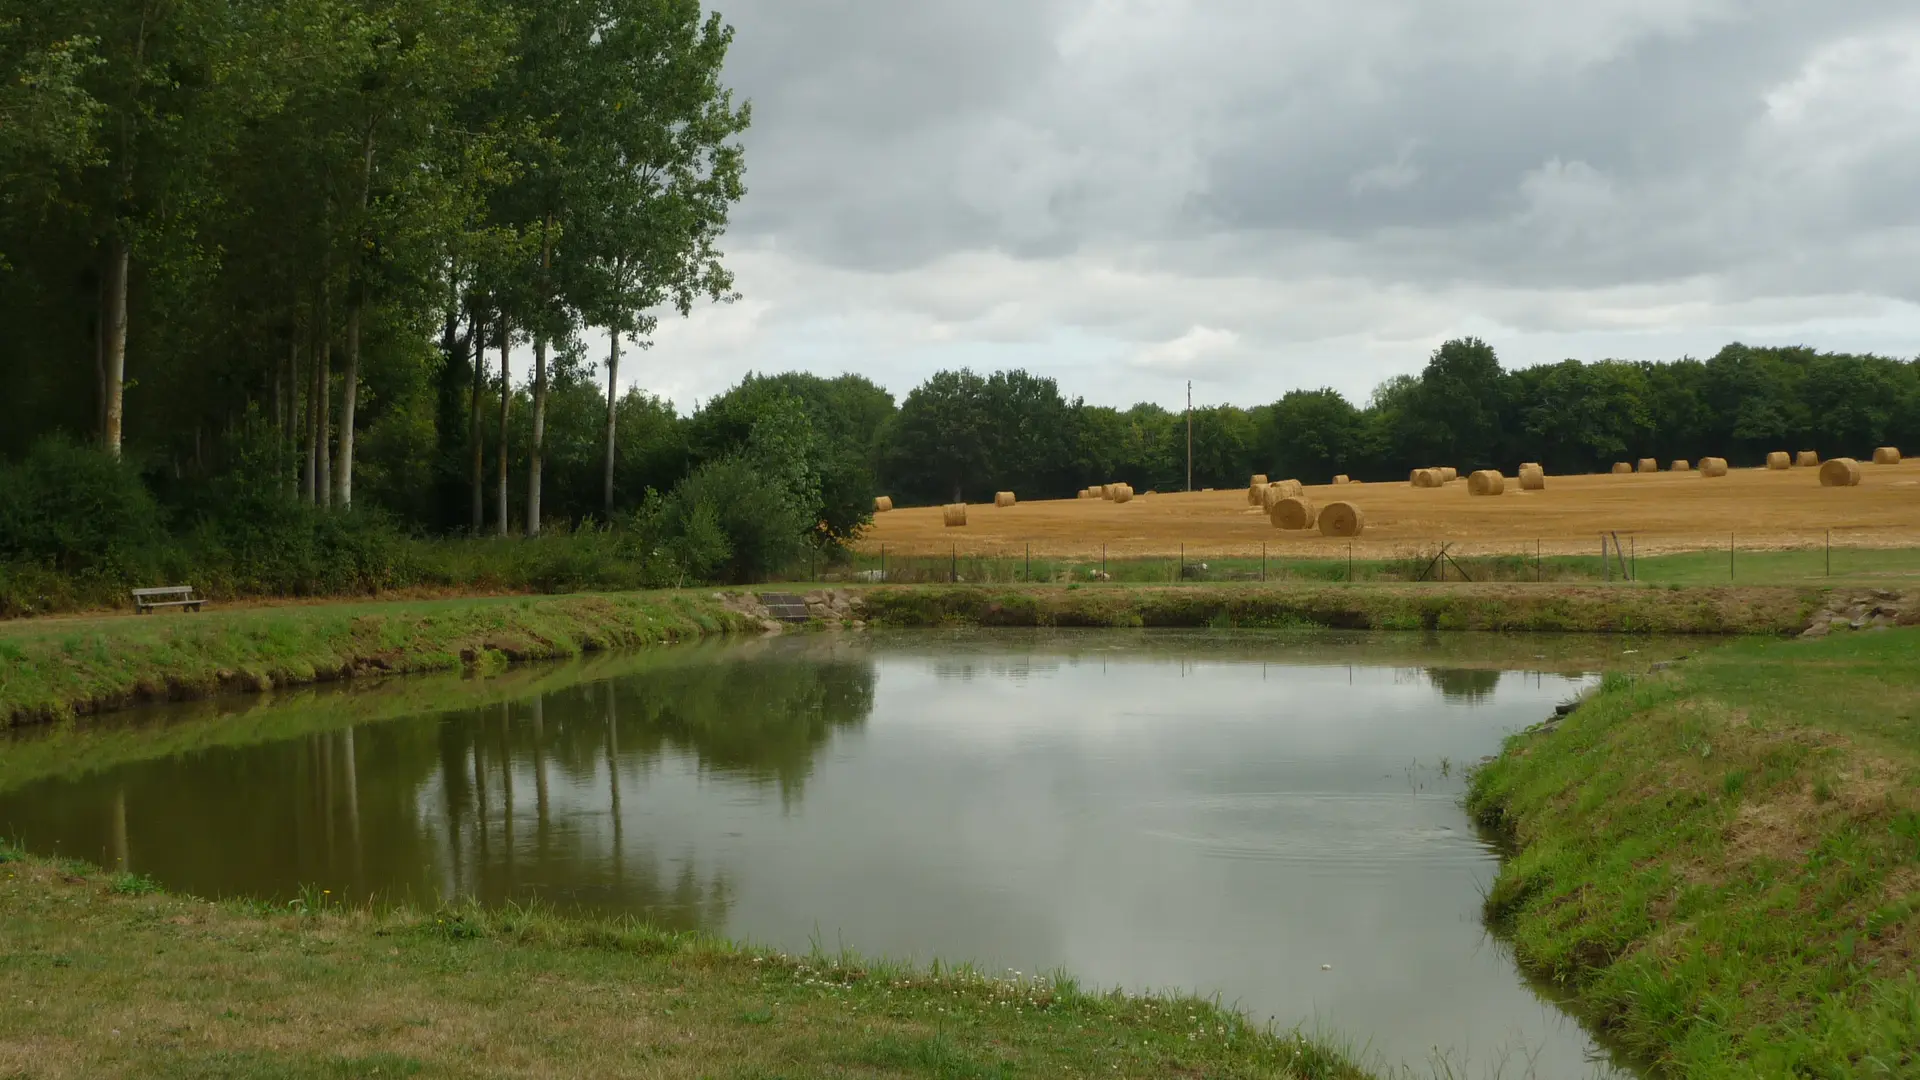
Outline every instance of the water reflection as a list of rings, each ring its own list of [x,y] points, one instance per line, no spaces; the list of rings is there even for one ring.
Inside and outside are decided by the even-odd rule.
[[[202,894],[289,898],[303,885],[396,899],[522,901],[624,913],[796,949],[846,945],[870,954],[1074,973],[1091,984],[1195,989],[1287,1025],[1304,1022],[1364,1035],[1393,1060],[1421,1061],[1438,1045],[1457,1063],[1532,1053],[1542,1076],[1586,1076],[1593,1045],[1577,1027],[1532,995],[1478,925],[1478,901],[1498,862],[1459,810],[1460,763],[1494,751],[1503,733],[1540,719],[1622,649],[1621,642],[1553,642],[1556,657],[1510,656],[1487,643],[1367,634],[1294,640],[1265,634],[929,634],[853,641],[816,637],[651,653],[503,697],[486,679],[434,683],[435,710],[366,713],[362,697],[316,697],[235,717],[3,743],[41,771],[37,780],[0,762],[0,830],[30,844],[152,874],[170,887]]]

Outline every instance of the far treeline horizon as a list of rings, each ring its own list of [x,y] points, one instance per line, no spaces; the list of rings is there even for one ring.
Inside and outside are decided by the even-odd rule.
[[[695,0],[557,0],[520,8],[463,0],[248,3],[182,0],[156,20],[121,0],[0,1],[0,370],[11,400],[0,443],[1,561],[69,551],[67,525],[101,514],[59,492],[111,481],[85,455],[137,480],[127,520],[151,514],[171,533],[249,527],[290,507],[367,510],[415,534],[537,532],[542,524],[644,523],[668,550],[737,552],[775,535],[834,548],[858,532],[877,493],[907,505],[963,500],[1068,498],[1093,482],[1175,491],[1188,483],[1186,415],[1176,408],[1092,406],[1027,371],[940,371],[899,401],[863,376],[754,375],[689,416],[638,389],[616,394],[620,343],[648,342],[657,319],[737,295],[719,243],[747,181],[741,137],[752,114],[722,81],[733,29]],[[1920,446],[1920,366],[1898,359],[1731,345],[1707,361],[1565,363],[1505,371],[1488,343],[1461,338],[1357,405],[1329,389],[1294,389],[1270,403],[1193,410],[1193,486],[1239,487],[1255,472],[1322,483],[1337,473],[1388,481],[1426,464],[1505,470],[1536,460],[1555,473],[1602,471],[1618,459],[1720,456],[1745,466],[1776,450],[1865,455],[1878,445]],[[509,369],[504,342],[532,345],[531,372]],[[609,356],[586,355],[586,329],[612,331]]]

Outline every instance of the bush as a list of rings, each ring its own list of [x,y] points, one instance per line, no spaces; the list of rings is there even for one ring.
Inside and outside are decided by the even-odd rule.
[[[105,451],[58,436],[40,440],[19,464],[0,469],[0,557],[51,564],[66,573],[108,571],[125,566],[156,546],[164,536],[157,504],[135,471]]]
[[[698,468],[667,495],[651,497],[636,518],[635,527],[643,542],[671,564],[680,579],[707,582],[742,583],[763,581],[803,556],[814,524],[800,500],[776,484],[769,484],[745,457],[731,455]]]

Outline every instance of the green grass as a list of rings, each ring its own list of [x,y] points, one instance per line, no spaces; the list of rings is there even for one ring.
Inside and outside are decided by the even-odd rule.
[[[1801,630],[1822,597],[1815,589],[1774,587],[1675,589],[1624,586],[1408,585],[1129,586],[1104,584],[1083,586],[981,587],[952,586],[880,587],[864,593],[869,618],[887,625],[926,627],[942,625],[1266,628],[1291,629],[1600,632],[1711,634],[1781,634]]]
[[[1631,1050],[1675,1076],[1920,1076],[1920,653],[1920,631],[1899,630],[1808,641],[1734,643],[1652,677],[1612,680],[1553,733],[1520,735],[1474,781],[1469,803],[1478,818],[1511,834],[1518,852],[1499,874],[1486,903],[1490,917],[1510,934],[1522,965],[1566,987]]]
[[[0,726],[106,710],[141,700],[201,698],[223,689],[261,690],[388,673],[500,668],[515,661],[562,658],[753,628],[704,592],[662,592],[638,594],[313,604],[251,609],[213,608],[195,615],[118,616],[0,622],[0,642],[9,659],[0,669]]]
[[[1434,545],[1391,559],[1302,558],[1252,553],[1137,556],[1118,553],[1072,557],[894,551],[883,562],[877,551],[856,553],[847,567],[830,575],[853,581],[884,570],[888,583],[1002,585],[1106,582],[1156,585],[1364,583],[1377,584],[1440,582]],[[1691,552],[1630,558],[1629,570],[1641,584],[1726,585],[1830,585],[1895,582],[1920,576],[1920,549],[1882,549],[1849,547],[1766,550],[1737,547],[1731,562],[1724,541]],[[1456,545],[1445,568],[1445,581],[1483,583],[1591,584],[1608,582],[1621,572],[1603,565],[1597,550],[1591,555],[1474,554],[1472,544]]]
[[[0,1075],[297,1078],[421,1076],[872,1077],[992,1078],[1038,1076],[1285,1078],[1360,1078],[1366,1075],[1343,1051],[1314,1038],[1257,1030],[1240,1015],[1193,998],[1085,992],[1065,978],[992,978],[967,970],[919,970],[842,955],[790,956],[620,921],[581,920],[528,910],[381,911],[316,904],[207,903],[122,885],[121,879],[79,866],[6,852],[0,874]]]
[[[62,617],[0,621],[0,727],[104,711],[147,700],[190,700],[225,690],[269,690],[380,674],[462,670],[496,671],[521,660],[555,659],[756,628],[704,590],[639,593],[299,604],[254,608],[216,606],[192,615]],[[1018,587],[891,586],[859,590],[872,618],[896,626],[976,625],[1728,634],[1780,634],[1800,629],[1823,597],[1817,589],[1773,587],[1670,589],[1642,587],[1483,585],[1306,585],[1157,587],[1104,584]]]

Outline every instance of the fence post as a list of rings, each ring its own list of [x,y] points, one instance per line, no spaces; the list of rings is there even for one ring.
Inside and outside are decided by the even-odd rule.
[[[1630,536],[1630,580],[1634,582],[1638,581],[1637,572],[1637,535],[1635,536]]]
[[[1735,550],[1734,543],[1734,534],[1730,532],[1729,543],[1729,572],[1730,582],[1735,580],[1735,575],[1734,554]]]
[[[880,582],[885,584],[886,578],[886,550],[885,545],[883,542],[880,548]]]
[[[1825,559],[1826,567],[1825,572],[1827,577],[1831,577],[1831,531],[1829,528],[1826,532],[1826,552]]]
[[[1103,542],[1102,546],[1101,567],[1101,573],[1104,580],[1107,575],[1107,545]]]
[[[957,583],[957,544],[953,544],[950,549],[950,584]]]
[[[1028,584],[1032,583],[1031,570],[1031,542],[1026,543],[1025,570],[1025,577]]]
[[[1179,544],[1179,566],[1178,575],[1176,582],[1184,580],[1184,543]]]
[[[1353,564],[1353,544],[1349,540],[1347,555],[1347,580],[1349,584],[1354,583]]]
[[[1601,533],[1603,576],[1604,582],[1610,584],[1612,580],[1611,569],[1611,563],[1609,559],[1606,533]]]
[[[1536,583],[1540,583],[1543,580],[1542,575],[1541,552],[1541,541],[1537,537],[1536,542]]]

